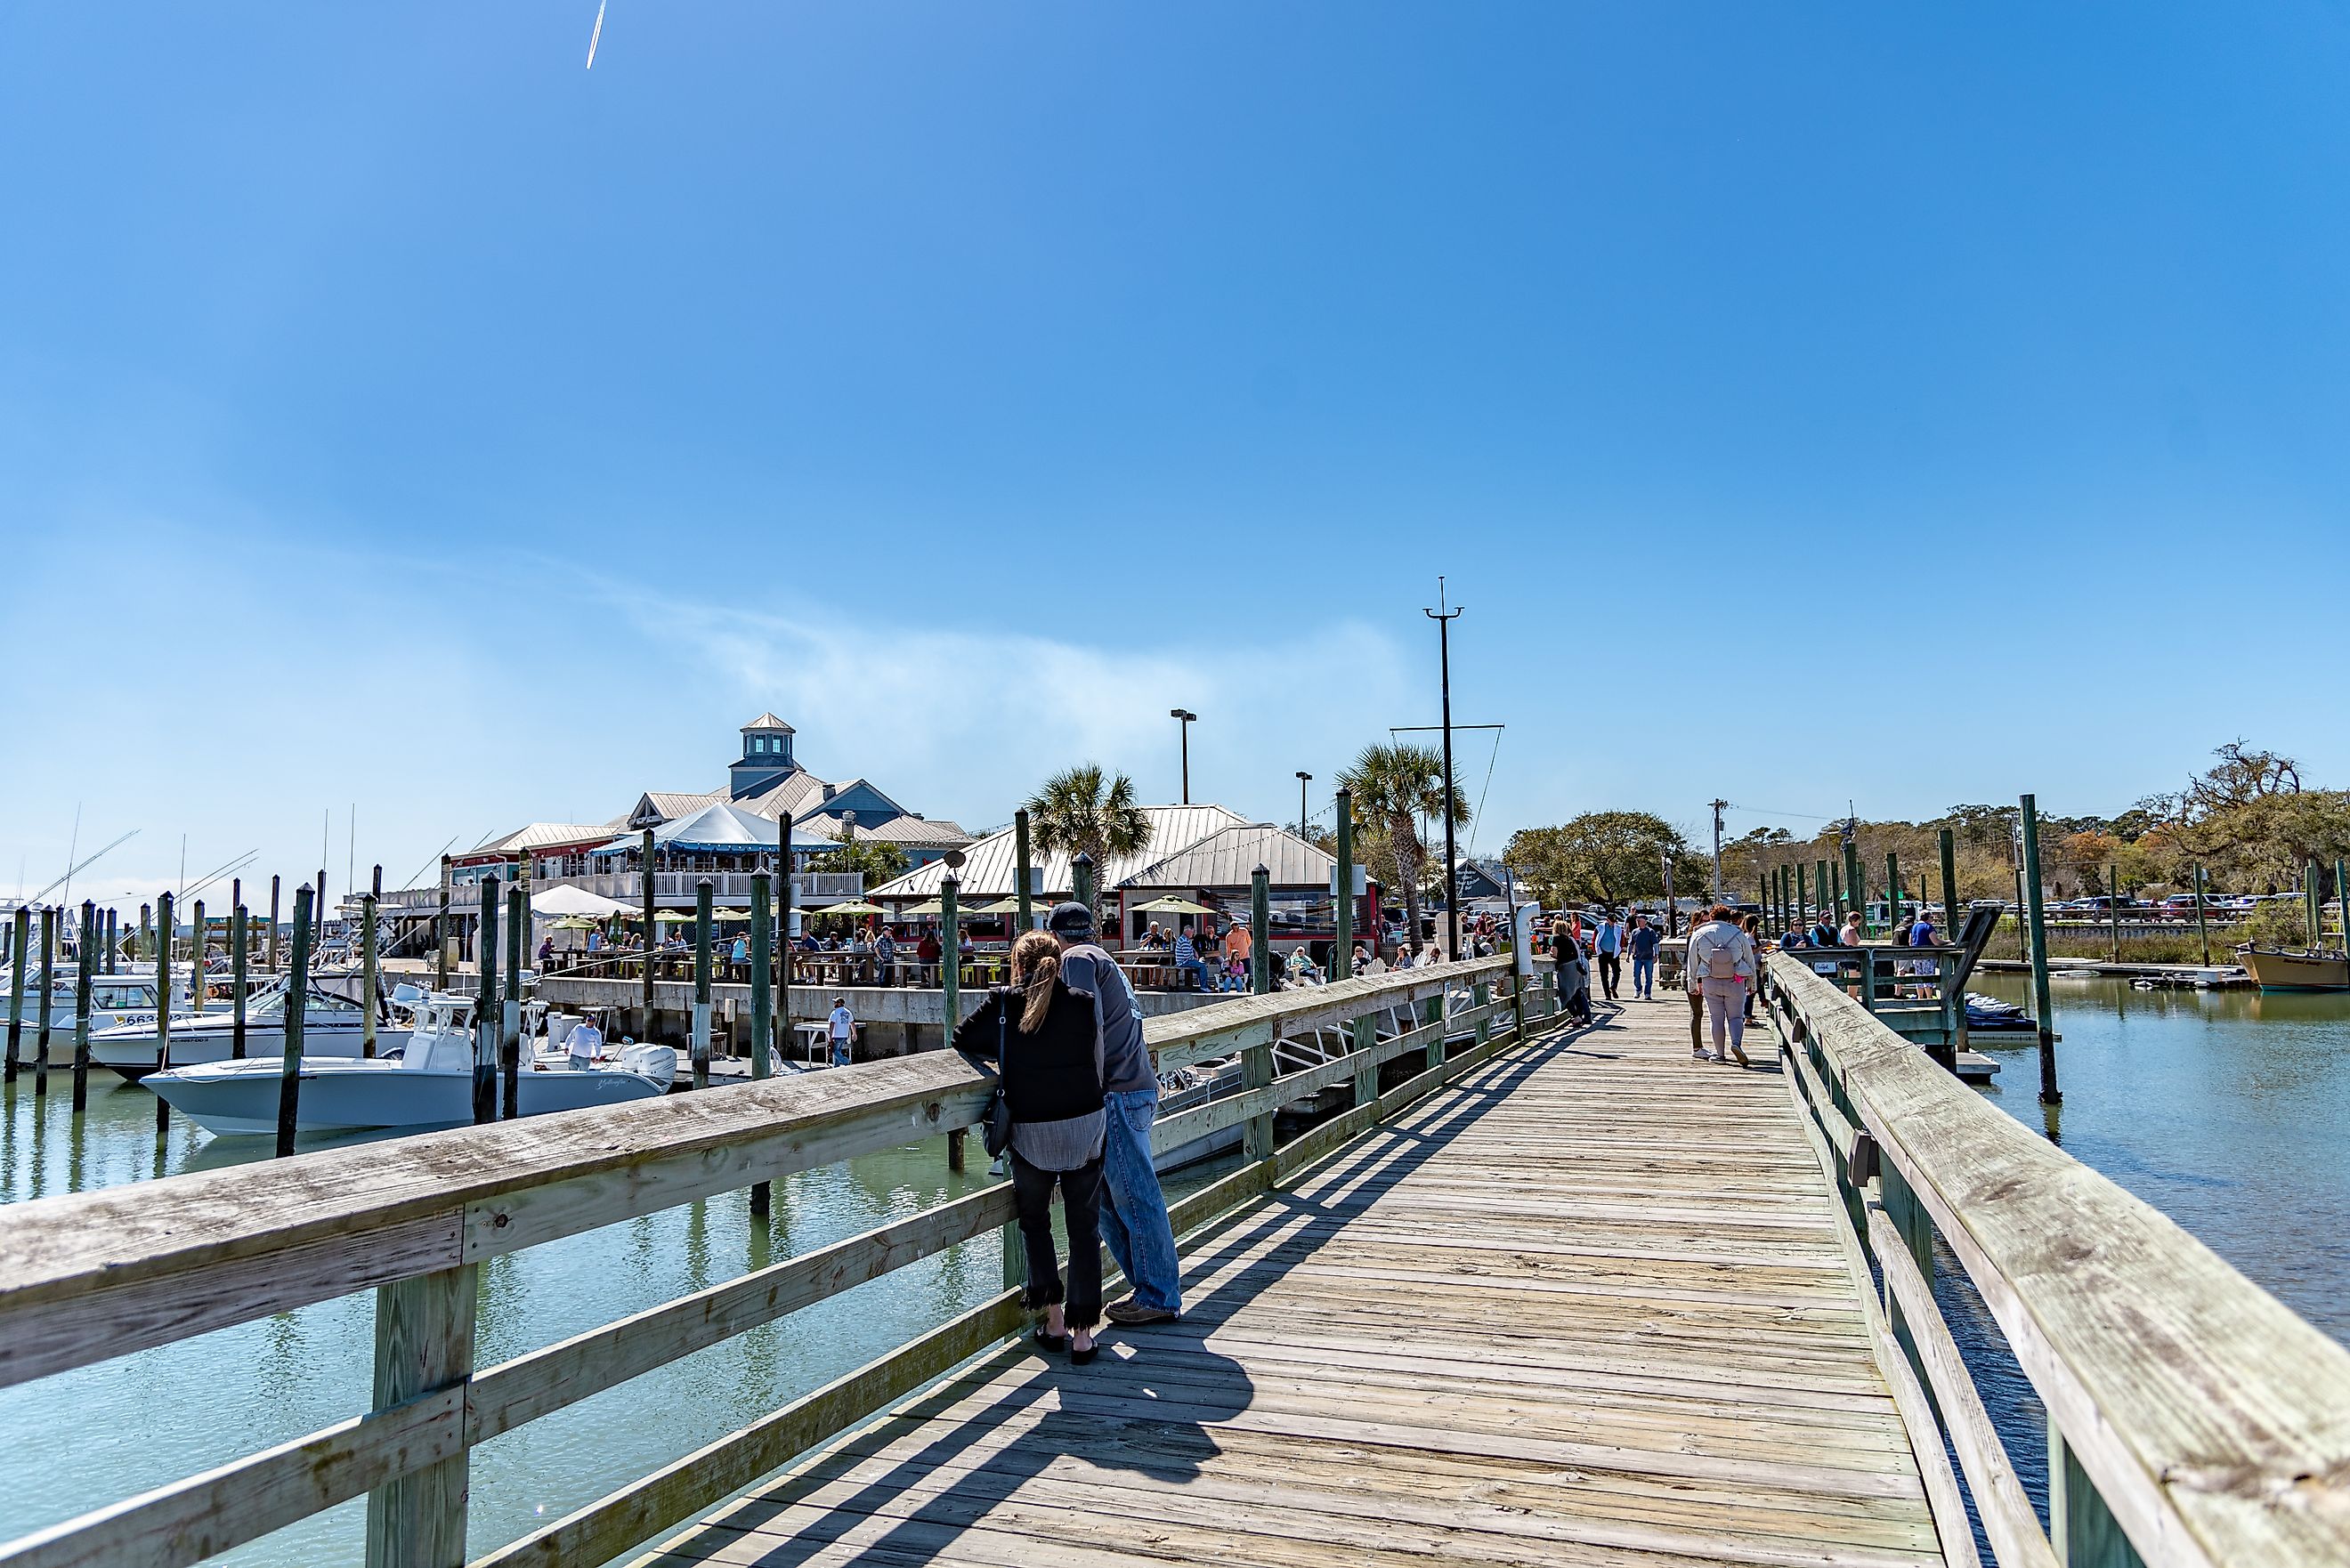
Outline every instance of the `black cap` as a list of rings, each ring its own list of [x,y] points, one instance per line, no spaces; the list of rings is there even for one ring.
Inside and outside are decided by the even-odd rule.
[[[1055,937],[1075,940],[1089,939],[1095,935],[1094,913],[1087,905],[1073,900],[1055,904],[1047,918],[1047,929]]]

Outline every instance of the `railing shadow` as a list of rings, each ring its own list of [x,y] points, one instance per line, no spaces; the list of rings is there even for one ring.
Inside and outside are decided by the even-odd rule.
[[[680,1563],[715,1553],[743,1568],[788,1568],[816,1559],[899,1567],[933,1561],[967,1531],[986,1527],[995,1509],[1048,1473],[1073,1485],[1115,1487],[1121,1472],[1182,1486],[1222,1453],[1212,1429],[1251,1408],[1256,1387],[1242,1363],[1209,1348],[1206,1340],[1341,1232],[1348,1220],[1423,1166],[1568,1044],[1565,1033],[1536,1038],[1527,1048],[1478,1067],[1427,1102],[1438,1115],[1409,1114],[1312,1168],[1303,1190],[1281,1189],[1190,1241],[1184,1270],[1191,1303],[1180,1324],[1129,1334],[1108,1329],[1101,1360],[1087,1369],[1039,1359],[1026,1345],[1001,1350],[865,1429],[770,1493],[755,1497],[670,1545],[663,1559]],[[910,1454],[888,1450],[918,1433],[922,1446]]]

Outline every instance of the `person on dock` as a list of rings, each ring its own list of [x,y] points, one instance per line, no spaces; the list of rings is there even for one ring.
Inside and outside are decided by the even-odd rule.
[[[595,1056],[603,1045],[604,1036],[595,1022],[593,1013],[582,1017],[579,1023],[570,1033],[566,1041],[567,1065],[571,1071],[591,1071]]]
[[[1552,935],[1558,990],[1565,1002],[1565,1011],[1572,1023],[1587,1025],[1592,1020],[1590,991],[1590,967],[1571,925],[1564,921],[1554,921]]]
[[[1846,914],[1835,945],[1848,948],[1856,948],[1863,946],[1861,919],[1859,911],[1856,909]]]
[[[1243,991],[1247,990],[1253,950],[1253,934],[1250,927],[1236,920],[1230,928],[1225,945],[1230,974],[1228,989]]]
[[[1716,904],[1690,934],[1685,970],[1692,1007],[1693,1054],[1700,1060],[1728,1060],[1734,1054],[1740,1065],[1752,1065],[1742,1048],[1745,1020],[1743,993],[1753,986],[1756,969],[1754,950],[1734,910]],[[1710,1022],[1712,1050],[1709,1053],[1698,1030],[1699,1009]]]
[[[1653,989],[1658,952],[1662,936],[1644,914],[1635,913],[1626,940],[1632,960],[1635,998],[1654,1002]]]
[[[1742,1016],[1743,1024],[1751,1026],[1754,1022],[1754,1009],[1759,993],[1760,957],[1765,943],[1761,915],[1750,914],[1742,918],[1742,928],[1748,940],[1750,952],[1755,957],[1755,974],[1744,987]]]
[[[1102,1051],[1102,1083],[1107,1127],[1103,1166],[1105,1200],[1100,1218],[1101,1238],[1133,1288],[1129,1295],[1106,1308],[1109,1322],[1126,1325],[1177,1321],[1181,1312],[1180,1271],[1171,1225],[1151,1154],[1150,1137],[1159,1101],[1159,1084],[1144,1037],[1142,1013],[1122,971],[1097,939],[1093,912],[1086,904],[1071,901],[1054,906],[1046,928],[1061,947],[1061,976],[1066,984],[1095,996]]]
[[[1808,935],[1808,945],[1814,949],[1830,949],[1839,945],[1837,932],[1830,911],[1824,907],[1815,916]]]
[[[897,943],[886,925],[877,932],[873,944],[873,953],[879,983],[884,986],[890,986],[897,983],[894,967]]]
[[[1107,1123],[1104,1081],[1104,1042],[1094,995],[1067,984],[1062,944],[1048,932],[1023,932],[1011,949],[1011,986],[993,988],[979,1010],[955,1028],[953,1049],[976,1063],[999,1066],[1012,1120],[1009,1157],[1018,1223],[1027,1263],[1023,1306],[1044,1314],[1032,1337],[1046,1352],[1066,1352],[1074,1365],[1090,1364],[1097,1354],[1093,1332],[1103,1317],[1100,1220]],[[1057,1187],[1070,1252],[1066,1287],[1055,1259],[1050,1202]]]
[[[1604,995],[1609,1001],[1618,1000],[1621,959],[1626,929],[1610,909],[1605,914],[1594,935],[1593,943]]]
[[[856,1020],[843,995],[836,995],[832,1000],[832,1009],[828,1017],[828,1030],[830,1041],[830,1064],[834,1066],[847,1066],[852,1059]]]

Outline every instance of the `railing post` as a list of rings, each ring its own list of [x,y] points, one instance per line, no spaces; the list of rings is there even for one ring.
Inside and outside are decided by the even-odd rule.
[[[1249,1117],[1243,1127],[1243,1158],[1252,1162],[1270,1160],[1274,1154],[1274,1110],[1269,1106],[1261,1114]],[[1273,1046],[1270,1043],[1247,1046],[1243,1053],[1243,1090],[1253,1091],[1271,1086],[1274,1079]]]
[[[468,1382],[473,1370],[478,1265],[466,1264],[378,1287],[375,1332],[374,1406],[379,1411]],[[367,1501],[365,1556],[366,1568],[464,1568],[470,1450],[463,1449],[447,1458],[372,1490]]]
[[[2057,1558],[2069,1568],[2144,1568],[2143,1561],[2129,1542],[2051,1417],[2048,1422],[2050,1536]]]
[[[1436,1024],[1432,1037],[1425,1049],[1424,1066],[1426,1071],[1433,1071],[1442,1066],[1446,1059],[1445,1026],[1448,1021],[1449,985],[1440,980],[1437,994],[1423,1005],[1421,1023]]]
[[[1482,976],[1472,982],[1471,992],[1472,1007],[1482,1010],[1491,1002],[1491,985],[1488,980]],[[1489,1017],[1480,1017],[1475,1026],[1475,1044],[1481,1047],[1487,1044],[1491,1033]]]
[[[1897,1168],[1880,1154],[1877,1171],[1881,1206],[1887,1220],[1900,1235],[1922,1278],[1931,1286],[1935,1272],[1931,1220]],[[1929,1403],[1939,1405],[1933,1395],[1930,1376],[1913,1334],[1888,1282],[1885,1286],[1883,1300],[1888,1324],[1896,1342],[1911,1365]],[[1865,1241],[1868,1234],[1865,1222],[1858,1233]]]

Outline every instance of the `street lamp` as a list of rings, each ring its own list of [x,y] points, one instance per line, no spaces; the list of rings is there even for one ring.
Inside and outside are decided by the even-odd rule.
[[[1301,838],[1305,837],[1307,819],[1307,794],[1306,787],[1313,776],[1309,772],[1297,771],[1295,775],[1300,783],[1300,803],[1299,835]]]
[[[1200,717],[1195,713],[1179,707],[1170,710],[1170,717],[1177,720],[1181,739],[1181,802],[1189,805],[1188,759],[1188,725]]]

